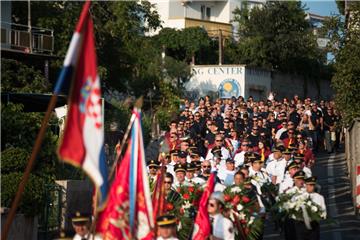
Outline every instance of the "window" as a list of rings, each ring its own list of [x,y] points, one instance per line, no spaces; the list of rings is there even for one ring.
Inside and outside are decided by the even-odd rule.
[[[210,20],[211,13],[211,9],[212,8],[208,7],[206,9],[206,19],[209,20]]]

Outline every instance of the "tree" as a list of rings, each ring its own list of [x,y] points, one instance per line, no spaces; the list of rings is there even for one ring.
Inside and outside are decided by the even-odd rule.
[[[360,20],[360,5],[358,2],[354,2],[349,5],[349,11],[350,11],[347,28],[342,40],[343,44],[336,55],[335,70],[335,74],[332,79],[332,85],[336,92],[335,99],[339,110],[342,112],[345,123],[350,123],[355,118],[360,116],[360,96],[359,92],[360,86],[360,30],[359,26]]]
[[[234,20],[239,23],[239,40],[238,44],[230,45],[231,49],[226,50],[233,62],[238,63],[265,68],[271,70],[277,70],[287,72],[302,74],[307,71],[309,66],[313,66],[314,62],[319,64],[324,59],[320,57],[322,53],[318,50],[314,36],[312,33],[309,22],[305,18],[304,8],[299,1],[267,1],[263,7],[259,8],[253,8],[250,12],[245,8],[234,10]]]

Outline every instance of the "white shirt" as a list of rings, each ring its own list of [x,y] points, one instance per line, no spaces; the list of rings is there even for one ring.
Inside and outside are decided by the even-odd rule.
[[[320,206],[322,210],[324,213],[324,219],[326,218],[327,212],[324,198],[321,194],[314,192],[312,193],[308,193],[312,201],[313,201]]]
[[[304,171],[306,179],[307,178],[308,178],[312,176],[312,172],[311,169],[305,166],[304,166],[302,170]]]
[[[287,191],[289,189],[293,187],[294,183],[293,178],[292,179],[289,173],[286,173],[284,176],[284,178],[282,182],[280,183],[279,188],[279,193],[283,193]]]
[[[227,186],[233,185],[235,172],[236,172],[235,170],[231,171],[226,169],[221,168],[219,171],[217,175],[224,185]]]
[[[235,163],[235,167],[238,167],[244,164],[245,158],[245,154],[246,152],[244,151],[242,151],[240,152],[236,154],[235,153],[234,159]]]
[[[225,218],[222,214],[219,213],[213,216],[209,216],[213,218],[212,223],[212,235],[217,238],[226,240],[230,240],[235,239],[235,236],[233,224],[229,219]]]
[[[276,160],[270,162],[266,167],[266,172],[271,176],[269,177],[276,176],[276,184],[281,183],[284,177],[284,174],[286,166],[287,161],[283,158]]]
[[[225,161],[227,159],[230,157],[230,153],[229,152],[225,147],[221,147],[221,156],[222,154],[221,160]],[[211,150],[212,150],[211,148],[208,152],[206,157],[205,160],[213,160],[214,156]]]
[[[283,133],[287,131],[287,129],[283,128],[282,128],[278,130],[275,135],[275,139],[279,140],[282,134]]]

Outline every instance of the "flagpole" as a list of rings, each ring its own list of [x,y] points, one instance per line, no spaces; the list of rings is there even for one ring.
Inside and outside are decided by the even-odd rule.
[[[108,178],[109,182],[112,178],[117,165],[120,160],[125,143],[128,138],[129,134],[135,120],[136,116],[133,114],[132,113],[130,120],[120,146],[119,154],[115,160],[111,168]],[[143,98],[141,95],[136,101],[134,107],[141,109],[143,102]]]
[[[51,98],[46,112],[42,122],[41,127],[38,134],[34,145],[32,151],[31,155],[23,175],[23,177],[20,183],[6,220],[1,236],[1,240],[6,240],[17,209],[29,177],[37,156],[41,147],[46,131],[50,117],[55,106],[57,101],[57,95],[54,93]]]

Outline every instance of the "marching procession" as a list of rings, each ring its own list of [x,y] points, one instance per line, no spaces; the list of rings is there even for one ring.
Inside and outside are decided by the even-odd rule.
[[[323,148],[330,153],[337,149],[340,131],[336,128],[340,117],[334,107],[334,102],[321,101],[320,105],[308,98],[303,101],[296,96],[292,100],[284,99],[280,102],[270,99],[256,102],[250,96],[246,102],[244,98],[217,99],[213,103],[209,97],[201,98],[196,106],[193,102],[186,101],[183,109],[177,119],[171,122],[161,144],[159,158],[148,160],[149,181],[153,192],[162,164],[166,169],[166,176],[164,182],[166,198],[164,215],[159,220],[166,218],[176,220],[168,222],[169,228],[173,228],[172,234],[160,234],[159,239],[190,239],[202,192],[212,171],[216,173],[214,190],[208,201],[207,209],[212,226],[211,239],[262,239],[265,222],[270,219],[275,220],[279,231],[283,232],[286,239],[319,239],[319,221],[326,218],[326,208],[324,198],[319,192],[321,188],[311,170],[316,162],[314,153]]]

